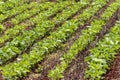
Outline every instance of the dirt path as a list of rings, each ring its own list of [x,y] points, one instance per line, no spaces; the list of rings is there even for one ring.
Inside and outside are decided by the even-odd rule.
[[[119,52],[116,56],[116,57],[113,63],[111,64],[110,69],[106,74],[105,76],[105,80],[120,80],[120,54]]]

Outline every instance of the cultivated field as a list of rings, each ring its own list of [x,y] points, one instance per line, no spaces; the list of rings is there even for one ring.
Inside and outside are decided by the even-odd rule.
[[[120,0],[75,0],[55,0],[51,1],[47,0],[0,0],[0,74],[0,80],[120,80],[120,22]]]

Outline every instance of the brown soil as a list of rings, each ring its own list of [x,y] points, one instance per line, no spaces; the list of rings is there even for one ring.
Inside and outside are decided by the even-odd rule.
[[[0,80],[3,80],[2,74],[0,70]]]
[[[115,58],[115,59],[111,65],[110,67],[110,71],[109,69],[108,71],[105,75],[105,80],[120,80],[120,53],[118,53]]]
[[[6,29],[1,32],[0,33],[0,37],[4,35],[4,32],[8,29],[12,27],[10,26],[15,26],[9,21],[7,21],[3,23],[3,25],[5,28]]]
[[[13,24],[9,21],[4,22],[3,24],[6,29],[11,28],[12,25],[13,27]]]
[[[31,80],[29,79],[36,80],[48,80],[47,73],[48,75],[48,70],[53,68],[58,62],[59,64],[59,59],[63,54],[64,53],[66,52],[63,50],[57,50],[57,51],[50,55],[46,56],[46,58],[40,63],[39,63],[38,67],[42,69],[38,70],[40,69],[37,69],[29,74],[29,76],[24,80]],[[39,72],[41,73],[38,73]]]

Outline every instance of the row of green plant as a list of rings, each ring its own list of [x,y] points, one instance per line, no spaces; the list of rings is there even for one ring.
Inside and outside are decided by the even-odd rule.
[[[71,16],[71,17],[77,13],[83,9],[80,8],[86,7],[84,6],[88,6],[83,4],[82,6],[80,2],[74,3],[76,2],[72,3],[73,5],[74,6],[69,6],[69,7],[65,9],[67,10],[63,10],[63,12],[64,14],[59,13],[56,15],[57,16],[52,19],[54,22],[54,23],[59,24],[62,22],[60,21],[66,21],[67,18]],[[71,15],[72,13],[73,15]],[[85,4],[86,4],[86,3],[85,2]]]
[[[39,3],[33,2],[29,4],[23,4],[22,6],[16,7],[11,10],[6,10],[6,13],[4,14],[0,14],[0,23],[5,21],[3,20],[7,20],[6,19],[11,17],[17,14],[19,14],[26,10],[26,9],[30,9],[38,4]],[[2,10],[2,12],[3,12],[3,11]]]
[[[106,73],[109,68],[110,64],[114,59],[116,54],[117,54],[117,52],[120,48],[120,21],[118,21],[115,26],[111,29],[109,33],[105,35],[104,39],[100,40],[93,49],[89,50],[90,54],[88,57],[87,56],[85,60],[88,64],[88,67],[85,72],[85,78],[87,79],[96,80],[100,80],[104,78],[102,75]]]
[[[24,20],[28,19],[30,17],[35,14],[40,12],[40,11],[43,11],[48,8],[47,8],[52,7],[53,4],[49,2],[47,2],[43,4],[41,3],[42,4],[32,3],[28,5],[28,4],[25,4],[23,6],[21,6],[21,8],[19,7],[16,8],[16,9],[13,9],[13,11],[12,10],[5,15],[3,15],[3,20],[1,19],[1,21],[4,21],[7,18],[11,17],[12,16],[17,14],[19,14],[19,15],[16,16],[10,20],[10,24],[12,24],[11,26],[8,27],[11,27],[11,26],[19,26],[17,24],[21,22]],[[3,31],[6,30],[6,27],[3,26],[2,24],[0,24],[0,28],[2,29],[0,31]],[[22,11],[24,11],[23,13],[21,13]],[[20,10],[22,8],[22,10]],[[30,8],[31,10],[29,10]],[[25,9],[26,11],[24,11]],[[19,14],[20,12],[21,14]],[[17,8],[17,11],[16,11]],[[7,14],[9,14],[7,15]],[[27,9],[27,10],[26,9]],[[3,23],[4,23],[4,22]],[[9,31],[9,30],[8,30]]]
[[[51,22],[50,20],[46,20],[46,21],[42,19],[42,18],[48,16],[46,14],[51,12],[51,8],[48,12],[47,10],[45,15],[47,16],[40,16],[42,17],[40,18],[39,16],[37,26],[31,30],[27,31],[23,31],[23,35],[18,36],[15,38],[14,38],[12,42],[10,42],[0,49],[2,50],[2,51],[0,55],[1,59],[1,63],[2,63],[10,59],[14,56],[21,53],[21,52],[26,50],[29,46],[33,44],[36,39],[39,39],[43,37],[47,34],[54,28],[56,23],[53,23],[56,21]],[[87,4],[81,5],[79,4],[81,3],[76,3],[75,5],[71,6],[70,5],[67,9],[63,10],[63,13],[57,15],[61,16],[61,14],[67,15],[68,15],[70,16],[62,16],[65,18],[62,20],[61,21],[61,22],[64,21],[64,19],[66,19],[73,14],[78,11],[79,8],[81,8]],[[13,50],[12,49],[13,47],[17,49],[19,51],[17,52],[16,52]],[[56,13],[56,11],[54,11],[52,10],[51,16],[53,13]],[[12,50],[12,52],[14,54],[10,54],[12,53],[8,51],[8,50]],[[73,9],[73,7],[75,11],[71,12]],[[50,16],[49,14],[48,18]],[[75,7],[78,6],[77,8]],[[59,4],[58,6],[60,6]],[[56,8],[52,8],[54,9]],[[66,13],[67,11],[67,14]],[[69,11],[69,14],[68,13]]]
[[[36,4],[36,6],[32,9],[31,10],[27,10],[21,14],[16,16],[15,17],[11,19],[11,23],[15,25],[16,25],[21,22],[22,22],[27,19],[31,17],[36,14],[38,14],[43,11],[51,7],[52,7],[56,8],[53,6],[51,6],[55,4],[48,2],[45,3],[41,4]],[[61,9],[67,6],[68,5],[61,5],[63,6],[57,7],[57,9],[61,8]],[[56,5],[58,5],[57,3]]]
[[[21,32],[22,32],[24,33],[25,29],[29,26],[36,25],[34,24],[40,23],[40,22],[43,18],[43,17],[47,19],[48,17],[54,13],[55,13],[59,10],[63,8],[68,5],[70,5],[70,3],[66,2],[57,3],[56,5],[52,6],[54,4],[49,4],[48,2],[44,4],[44,7],[42,3],[42,8],[40,9],[44,8],[42,9],[50,7],[48,8],[50,9],[43,11],[33,18],[29,20],[27,20],[28,22],[20,25],[16,25],[12,28],[7,29],[5,32],[5,34],[0,37],[0,43],[3,43],[7,40],[11,38],[12,39],[13,38]],[[48,15],[43,14],[45,13]],[[21,19],[24,17],[20,18]],[[29,24],[27,23],[29,22]]]
[[[86,47],[89,43],[93,41],[97,33],[98,34],[102,28],[105,24],[111,17],[116,11],[120,5],[118,2],[119,0],[115,2],[110,5],[101,16],[99,19],[94,19],[91,24],[86,30],[82,30],[82,34],[73,44],[70,48],[71,49],[67,52],[69,53],[64,54],[60,59],[61,60],[60,64],[57,65],[54,69],[49,71],[48,77],[49,77],[53,80],[57,80],[57,79],[65,77],[63,75],[64,72],[67,68],[73,59],[75,59],[76,55]],[[97,10],[98,3],[97,5],[96,3],[96,7],[95,5],[94,7],[94,11],[95,9]],[[100,6],[99,4],[99,7],[98,8],[102,7],[103,5]],[[103,1],[104,3],[106,2],[104,1]],[[99,3],[99,0],[98,1]]]
[[[25,4],[31,4],[32,2],[35,3],[35,0],[2,0],[4,1],[0,1],[0,14],[5,14],[11,10],[15,9],[17,7],[23,6]],[[43,3],[49,1],[47,0],[38,0],[37,3]]]
[[[35,19],[32,18],[30,19],[33,24],[37,22],[41,21],[41,16],[43,21],[44,20],[50,18],[50,16],[55,15],[53,13],[57,14],[55,13],[57,13],[58,15],[59,11],[63,11],[61,9],[63,8],[61,6],[64,5],[60,2],[59,4],[61,4],[58,6],[62,8],[57,9],[57,8],[52,9],[51,7],[51,11],[49,11],[45,13],[40,14],[34,18],[37,18]],[[68,7],[73,5],[75,2],[73,1],[63,1],[67,6],[68,4]],[[42,17],[42,16],[46,16],[47,17]],[[55,4],[54,3],[54,5],[55,5]],[[67,8],[67,7],[66,6],[66,8]],[[63,10],[64,10],[65,9],[63,9]],[[60,13],[61,13],[62,12],[60,12]]]
[[[68,37],[70,37],[75,31],[78,27],[78,26],[80,23],[79,24],[79,19],[81,19],[83,24],[84,23],[87,22],[85,21],[91,18],[97,11],[95,11],[92,13],[89,11],[88,10],[90,9],[86,10],[86,14],[88,14],[88,12],[90,12],[89,15],[90,16],[85,18],[86,15],[79,16],[75,19],[71,19],[70,21],[66,21],[62,26],[63,27],[59,27],[55,32],[51,33],[51,35],[45,39],[43,39],[43,40],[36,43],[32,48],[29,54],[23,54],[21,59],[20,57],[19,60],[19,61],[8,64],[1,68],[2,72],[3,75],[5,79],[9,79],[10,80],[15,79],[13,80],[20,78],[18,77],[26,76],[27,73],[30,72],[30,68],[34,66],[34,65],[42,60],[43,60],[43,59],[45,56],[46,55],[51,52],[52,52],[60,46],[61,44],[62,43],[66,41]],[[94,10],[93,8],[89,10]],[[85,1],[88,2],[87,0]],[[83,13],[85,14],[84,11]]]
[[[25,4],[26,3],[22,0],[8,0],[4,2],[2,0],[0,3],[0,12],[1,14],[5,14],[7,10],[8,11],[14,9],[14,7],[17,7]]]
[[[2,11],[2,9],[1,9],[0,9],[3,13],[4,12],[4,14],[0,14],[0,32],[4,31],[6,28],[7,27],[4,27],[2,23],[8,18],[9,18],[16,15],[17,14],[21,13],[27,9],[31,9],[31,8],[36,6],[38,4],[34,2],[30,4],[23,4],[22,6],[16,7],[11,10],[5,10],[6,12]],[[0,7],[1,8],[1,5]]]

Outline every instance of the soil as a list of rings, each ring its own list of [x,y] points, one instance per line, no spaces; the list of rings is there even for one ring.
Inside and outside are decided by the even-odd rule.
[[[3,80],[2,74],[0,70],[0,80]]]
[[[105,80],[120,80],[120,53],[118,53],[115,58],[115,59],[112,63],[110,67],[110,71],[109,69],[108,71],[105,75]]]

